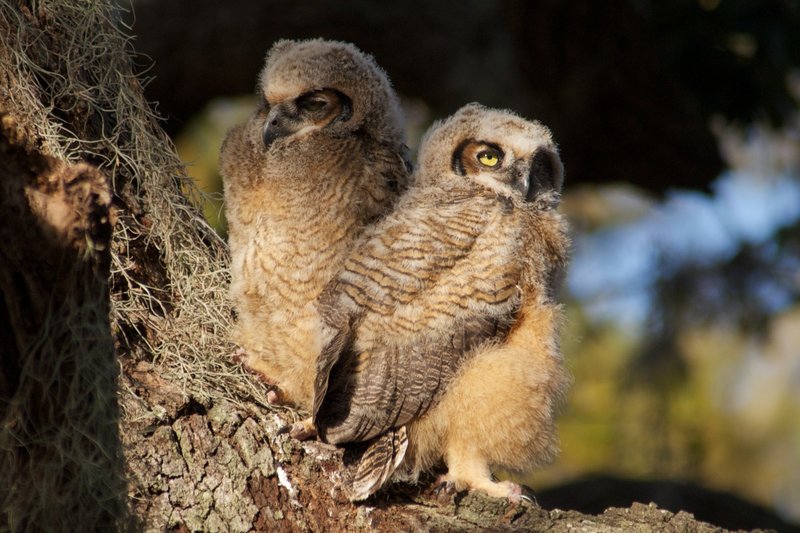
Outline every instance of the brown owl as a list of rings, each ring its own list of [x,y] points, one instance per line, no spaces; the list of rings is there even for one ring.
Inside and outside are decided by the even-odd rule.
[[[549,129],[536,122],[529,122],[512,113],[469,104],[448,119],[433,126],[423,139],[413,185],[390,215],[368,229],[339,274],[320,296],[324,346],[318,361],[313,420],[321,438],[333,444],[365,443],[348,493],[351,499],[361,501],[392,479],[413,479],[443,459],[449,469],[445,480],[459,489],[480,489],[494,496],[520,497],[519,485],[492,481],[492,469],[526,470],[552,458],[556,452],[555,411],[569,383],[556,340],[562,311],[553,296],[567,263],[568,241],[566,222],[557,211],[564,171]]]
[[[259,84],[260,105],[246,123],[230,130],[222,146],[221,160],[232,267],[231,295],[238,317],[232,339],[244,350],[244,364],[278,387],[279,394],[270,398],[308,409],[312,400],[316,358],[320,351],[319,320],[314,301],[339,269],[361,230],[388,212],[398,196],[407,187],[408,171],[401,110],[388,78],[371,57],[345,43],[320,40],[286,41],[277,42],[268,53]]]

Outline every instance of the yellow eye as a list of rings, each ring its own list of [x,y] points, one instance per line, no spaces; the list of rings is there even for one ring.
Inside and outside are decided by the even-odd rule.
[[[500,157],[497,151],[491,150],[487,150],[479,153],[478,156],[478,161],[482,164],[489,167],[494,167],[498,165],[500,161]]]

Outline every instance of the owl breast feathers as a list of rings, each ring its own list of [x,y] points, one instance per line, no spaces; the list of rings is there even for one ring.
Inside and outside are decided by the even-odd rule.
[[[555,452],[554,410],[568,383],[556,340],[561,308],[552,299],[567,260],[567,226],[556,210],[564,172],[549,129],[509,113],[471,104],[429,130],[422,142],[414,184],[388,216],[366,230],[336,276],[321,294],[317,304],[322,318],[322,339],[314,390],[313,421],[321,438],[332,443],[366,443],[348,492],[353,500],[365,499],[392,478],[412,478],[443,459],[448,467],[448,480],[458,488],[476,488],[498,496],[518,497],[518,485],[493,482],[490,468],[525,469],[550,458]]]
[[[238,316],[232,339],[244,350],[244,364],[278,387],[281,400],[309,409],[312,401],[316,359],[320,350],[319,319],[314,301],[341,266],[349,250],[364,228],[386,214],[407,185],[406,149],[403,143],[403,122],[398,100],[385,73],[367,56],[350,44],[319,40],[279,42],[269,51],[259,82],[259,106],[245,124],[232,128],[222,145],[221,160],[232,267],[231,297]]]

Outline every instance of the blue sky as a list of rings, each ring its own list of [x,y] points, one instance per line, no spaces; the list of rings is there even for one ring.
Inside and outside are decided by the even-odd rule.
[[[769,175],[748,169],[726,171],[714,182],[712,195],[691,191],[672,191],[662,203],[657,204],[639,219],[606,227],[592,233],[575,236],[572,261],[566,285],[571,295],[583,301],[590,316],[598,320],[615,322],[624,327],[638,329],[647,315],[650,301],[650,289],[655,279],[659,257],[665,256],[672,261],[711,264],[731,258],[744,243],[758,244],[770,239],[778,229],[800,219],[800,176],[791,172]]]

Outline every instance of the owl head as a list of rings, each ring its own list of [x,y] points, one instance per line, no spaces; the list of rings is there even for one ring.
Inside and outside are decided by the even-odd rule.
[[[473,103],[463,107],[452,116],[433,125],[421,141],[417,182],[420,186],[429,183],[447,187],[471,183],[504,197],[524,202],[557,203],[563,182],[564,171],[550,130],[539,122],[526,120],[509,111],[492,109]]]
[[[266,63],[260,75],[259,87],[263,100],[263,143],[268,146],[279,139],[300,136],[315,131],[322,130],[333,135],[345,136],[357,131],[365,133],[382,142],[395,143],[403,141],[403,122],[398,99],[385,72],[377,65],[372,57],[348,43],[315,39],[302,41],[283,40],[276,42],[267,54]]]

